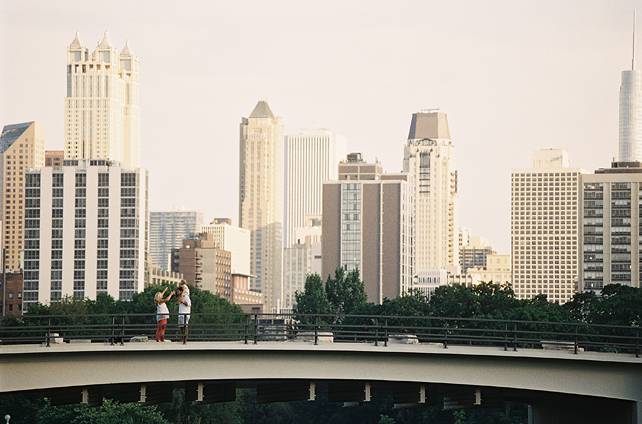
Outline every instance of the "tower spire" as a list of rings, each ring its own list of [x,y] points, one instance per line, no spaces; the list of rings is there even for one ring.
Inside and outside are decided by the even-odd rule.
[[[635,42],[636,22],[636,10],[634,9],[633,29],[633,34],[632,53],[632,70],[635,70]]]

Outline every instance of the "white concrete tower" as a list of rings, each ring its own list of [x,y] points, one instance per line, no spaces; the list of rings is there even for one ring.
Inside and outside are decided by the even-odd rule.
[[[110,42],[107,33],[91,55],[76,33],[76,37],[67,49],[67,93],[65,101],[65,159],[106,159],[120,161],[125,168],[140,168],[140,115],[138,93],[138,58],[133,54],[128,41],[120,55]]]
[[[619,100],[619,162],[633,162],[642,161],[642,71],[635,69],[635,13],[634,15],[633,46],[632,66],[631,70],[623,71]]]
[[[297,135],[287,136],[285,140],[285,225],[284,236],[286,249],[296,243],[295,229],[305,227],[305,215],[322,215],[322,187],[323,181],[338,180],[338,163],[346,157],[347,142],[345,138],[332,133],[326,129],[317,130],[303,130]],[[299,243],[305,243],[302,239]]]
[[[415,270],[459,266],[459,235],[458,212],[457,173],[455,166],[455,150],[450,137],[446,114],[432,109],[413,114],[407,145],[404,149],[403,171],[413,174],[415,187]]]
[[[283,126],[281,117],[275,117],[265,101],[259,101],[250,116],[242,119],[240,129],[239,227],[251,230],[251,288],[263,292],[266,311],[270,312],[281,308],[283,297],[282,268],[283,240],[283,189],[284,185],[283,172],[284,165],[283,144]]]

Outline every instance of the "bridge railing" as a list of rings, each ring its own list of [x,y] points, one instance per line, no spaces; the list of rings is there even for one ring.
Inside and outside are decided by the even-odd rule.
[[[192,313],[189,325],[189,341],[241,341],[245,343],[257,343],[265,341],[307,340],[316,344],[329,341],[347,343],[371,343],[386,346],[390,343],[433,343],[447,348],[452,345],[493,346],[514,350],[522,348],[566,349],[577,353],[584,350],[635,353],[638,358],[642,347],[642,333],[639,326],[592,325],[580,323],[439,317],[356,315],[345,316],[302,314],[295,315],[271,314],[202,314]],[[115,344],[155,338],[156,328],[155,314],[106,314],[102,315],[44,316],[26,316],[19,318],[4,319],[0,325],[0,339],[2,344],[42,344],[46,346],[61,342],[82,342]],[[167,324],[165,339],[178,340],[180,336],[176,318],[174,315]]]

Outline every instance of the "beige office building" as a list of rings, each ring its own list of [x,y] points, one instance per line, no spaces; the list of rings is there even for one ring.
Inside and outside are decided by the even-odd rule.
[[[250,249],[251,231],[231,225],[231,219],[227,218],[216,218],[210,224],[201,226],[201,232],[205,233],[212,234],[214,244],[219,248],[228,251],[232,254],[231,263],[231,272],[235,274],[250,275]]]
[[[511,235],[513,286],[517,299],[530,299],[539,294],[546,294],[549,301],[564,303],[570,300],[575,292],[575,280],[577,276],[579,223],[578,219],[579,177],[587,172],[580,168],[571,168],[568,153],[560,149],[536,150],[533,155],[533,168],[512,169],[511,182]]]
[[[323,181],[338,180],[338,163],[345,158],[347,153],[347,143],[346,138],[335,134],[326,129],[309,129],[301,130],[299,134],[286,136],[285,141],[285,217],[284,237],[286,249],[297,243],[295,235],[296,229],[305,226],[306,215],[322,215],[322,185]]]
[[[640,288],[641,273],[640,236],[642,229],[640,222],[640,214],[642,210],[642,165],[638,162],[614,162],[611,168],[599,169],[594,174],[581,175],[580,228],[580,246],[581,252],[578,270],[579,274],[578,281],[580,291],[593,291],[598,295],[606,284],[616,283]]]
[[[65,159],[100,159],[117,160],[127,169],[140,168],[140,116],[138,92],[138,58],[134,55],[128,41],[119,55],[110,41],[106,32],[102,40],[91,54],[76,32],[76,37],[67,49],[67,92],[65,102]]]
[[[251,231],[250,260],[251,288],[262,292],[267,312],[277,311],[282,307],[283,297],[282,266],[283,242],[283,198],[284,180],[283,125],[280,117],[275,117],[268,105],[265,101],[259,101],[248,118],[243,118],[240,128],[239,226]]]
[[[44,124],[36,122],[24,123],[4,126],[0,139],[0,161],[2,180],[0,195],[2,210],[2,222],[3,232],[2,236],[3,246],[6,250],[6,261],[5,265],[7,270],[14,271],[21,269],[21,256],[24,246],[25,170],[29,168],[38,168],[44,166]]]
[[[415,213],[416,217],[415,234],[415,266],[417,270],[453,267],[459,266],[459,242],[457,173],[455,165],[455,149],[450,137],[446,114],[432,109],[413,114],[407,144],[404,149],[403,171],[412,174],[414,178]]]
[[[485,259],[486,264],[483,266],[478,266],[468,269],[466,274],[472,276],[476,276],[478,281],[499,284],[512,284],[511,259],[511,255],[506,255],[488,254]]]
[[[348,271],[359,269],[364,283],[369,302],[381,303],[385,298],[393,299],[410,289],[414,272],[413,258],[414,212],[414,189],[412,175],[403,173],[397,174],[383,174],[380,162],[372,164],[363,161],[359,153],[348,154],[348,160],[339,164],[339,181],[325,182],[323,186],[322,264],[323,276],[334,275],[336,267],[342,267]]]

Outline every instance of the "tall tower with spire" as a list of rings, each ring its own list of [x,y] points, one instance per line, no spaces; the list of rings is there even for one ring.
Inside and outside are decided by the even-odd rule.
[[[403,171],[413,174],[415,187],[415,270],[457,267],[459,263],[459,238],[457,173],[455,165],[455,150],[450,137],[447,115],[436,110],[426,110],[413,114],[407,144],[404,151]]]
[[[284,142],[282,118],[274,116],[266,101],[259,101],[248,118],[243,118],[240,129],[239,227],[251,230],[250,260],[251,264],[251,288],[262,292],[266,310],[270,312],[280,309],[283,303],[282,261],[283,243],[283,202],[284,178],[283,174],[284,162],[283,146]]]
[[[631,70],[622,71],[622,81],[620,89],[619,102],[619,162],[638,162],[642,161],[642,71],[635,69],[635,12],[634,14],[633,45],[632,63]]]
[[[138,93],[138,75],[139,61],[132,51],[128,40],[120,55],[109,40],[107,31],[92,54],[82,43],[78,33],[67,49],[67,94],[65,100],[65,159],[106,159],[120,161],[125,168],[140,168],[140,115]]]

